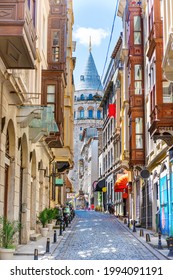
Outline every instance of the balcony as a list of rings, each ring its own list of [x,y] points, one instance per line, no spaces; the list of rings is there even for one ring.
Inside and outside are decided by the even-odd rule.
[[[46,137],[45,141],[49,147],[49,148],[53,149],[54,148],[58,149],[56,148],[62,148],[63,146],[63,140],[62,140],[60,132],[50,132],[49,136]]]
[[[173,123],[172,119],[173,113],[173,103],[163,103],[163,104],[155,106],[150,116],[151,120],[151,124],[148,131],[150,132],[150,135],[153,139],[155,141],[159,139],[165,141],[168,146],[169,146],[173,145]]]
[[[36,35],[34,26],[33,22],[27,3],[27,1],[23,0],[1,0],[0,3],[0,55],[7,69],[11,68],[20,69],[34,69],[34,61],[36,58]]]

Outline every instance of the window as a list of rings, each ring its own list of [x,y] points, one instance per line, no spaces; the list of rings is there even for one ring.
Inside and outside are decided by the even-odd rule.
[[[81,75],[80,78],[81,81],[84,81],[84,75]]]
[[[112,161],[114,161],[113,154],[113,148],[111,148],[111,164],[112,166],[114,162]]]
[[[141,20],[140,16],[134,16],[134,44],[138,44],[137,45],[141,44]]]
[[[81,100],[82,100],[86,99],[84,98],[84,94],[81,94]]]
[[[53,31],[52,36],[52,61],[54,62],[58,62],[59,60],[59,35],[58,31]]]
[[[108,168],[110,168],[111,164],[111,163],[110,150],[108,153]]]
[[[88,116],[89,118],[93,118],[93,110],[88,110]]]
[[[97,112],[97,119],[101,119],[101,111],[99,109]]]
[[[135,71],[134,75],[135,79],[134,83],[135,89],[135,94],[141,95],[142,93],[142,66],[140,65],[135,65],[134,70]]]
[[[76,111],[74,111],[74,119],[76,119]]]
[[[35,25],[35,15],[36,9],[35,4],[35,0],[30,0],[26,1],[28,2],[28,7],[30,11],[31,16],[33,21],[34,27]]]
[[[173,83],[171,83],[167,81],[163,81],[162,83],[163,87],[163,103],[173,103]]]
[[[30,9],[30,0],[28,0],[28,6]]]
[[[82,118],[83,120],[84,116],[84,109],[81,109],[80,112],[80,118]]]
[[[103,146],[105,146],[105,132],[103,132]]]
[[[143,147],[143,119],[141,118],[135,118],[135,126],[136,142],[136,148],[138,149],[142,149]]]
[[[47,85],[47,105],[51,106],[52,108],[53,113],[55,110],[55,93],[56,89],[55,85]]]
[[[83,133],[79,134],[79,140],[82,141],[82,134]]]
[[[82,127],[80,127],[80,131],[82,131]]]
[[[89,94],[89,100],[92,100],[93,99],[93,95],[91,94]]]

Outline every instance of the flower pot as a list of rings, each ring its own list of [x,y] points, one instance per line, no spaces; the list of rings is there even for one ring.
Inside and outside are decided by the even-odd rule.
[[[13,259],[13,255],[15,251],[15,249],[0,248],[0,260],[12,260]]]
[[[48,228],[41,228],[41,235],[44,237],[46,237],[48,233]]]
[[[51,231],[53,228],[54,224],[53,223],[49,223],[47,224],[48,230],[49,231]]]

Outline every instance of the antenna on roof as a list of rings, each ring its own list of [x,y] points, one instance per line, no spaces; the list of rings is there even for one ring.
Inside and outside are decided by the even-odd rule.
[[[91,37],[90,35],[89,47],[89,51],[90,53],[92,49],[91,46]]]

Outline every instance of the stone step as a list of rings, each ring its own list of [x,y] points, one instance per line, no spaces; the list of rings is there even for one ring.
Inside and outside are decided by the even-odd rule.
[[[35,241],[39,240],[42,236],[40,233],[34,233],[30,235],[30,241]]]

